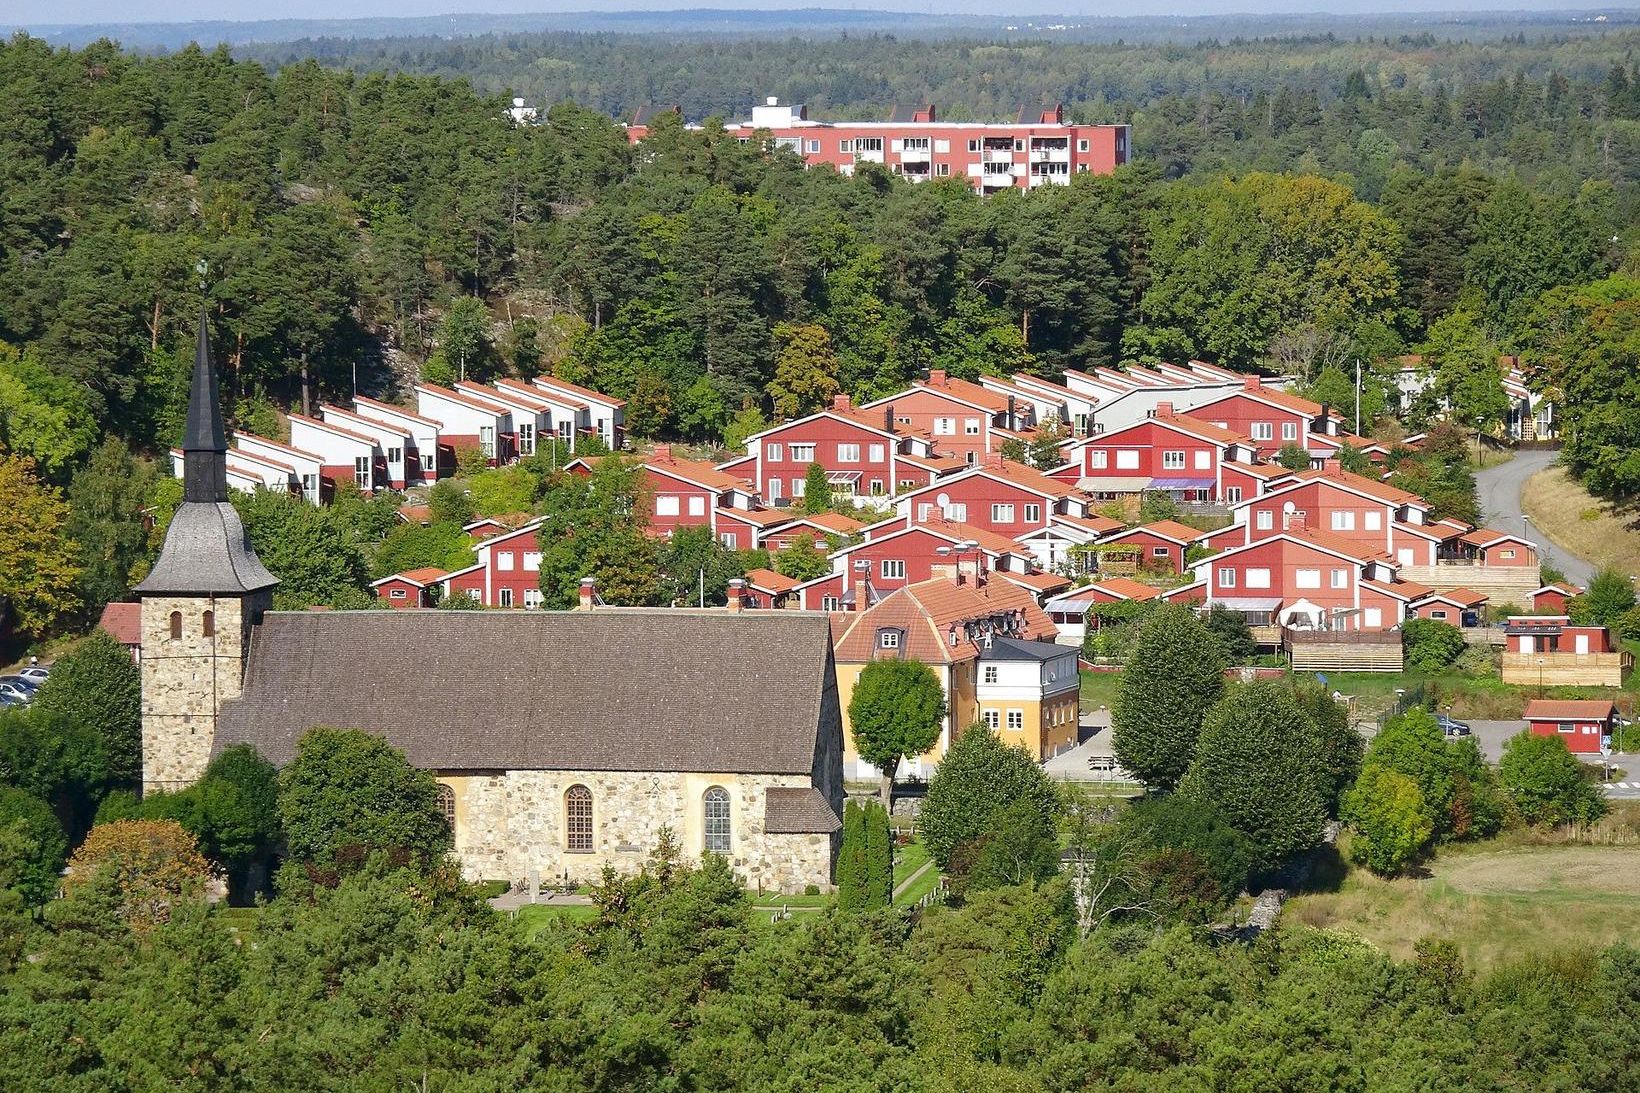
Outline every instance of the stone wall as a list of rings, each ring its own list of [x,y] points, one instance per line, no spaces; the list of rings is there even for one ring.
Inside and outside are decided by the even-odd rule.
[[[143,791],[173,791],[197,782],[209,760],[220,705],[240,693],[253,622],[270,605],[268,592],[255,597],[157,596],[144,599],[141,606]],[[171,615],[180,615],[181,638],[171,638]],[[215,634],[205,635],[205,612],[212,612]]]
[[[670,828],[685,857],[698,860],[703,850],[703,796],[715,785],[729,792],[731,804],[731,866],[751,889],[801,892],[807,885],[829,886],[836,839],[829,834],[771,834],[764,831],[765,793],[769,787],[810,787],[809,776],[587,771],[438,772],[438,780],[453,790],[456,808],[455,851],[470,879],[505,879],[524,884],[533,870],[542,883],[596,883],[606,865],[622,873],[636,872],[648,859],[663,826]],[[593,797],[593,852],[572,852],[565,848],[565,794],[574,785],[585,785]]]

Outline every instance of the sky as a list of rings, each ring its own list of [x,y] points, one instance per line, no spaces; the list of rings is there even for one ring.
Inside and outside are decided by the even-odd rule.
[[[657,10],[701,7],[747,9],[821,7],[900,11],[1004,15],[1038,13],[1139,16],[1288,12],[1366,13],[1375,12],[1509,10],[1559,11],[1599,9],[1591,0],[1134,0],[1117,6],[1101,0],[1033,0],[998,5],[995,0],[800,0],[787,4],[758,3],[753,0],[577,0],[555,4],[538,0],[283,0],[273,5],[264,0],[0,0],[0,25],[28,26],[209,20],[250,20],[292,18],[351,18],[437,15],[451,13],[537,13],[598,10]],[[1632,0],[1605,9],[1633,7]]]

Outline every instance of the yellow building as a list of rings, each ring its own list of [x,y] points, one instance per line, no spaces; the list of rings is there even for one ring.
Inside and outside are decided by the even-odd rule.
[[[915,659],[929,665],[940,680],[948,710],[938,740],[928,752],[903,764],[900,774],[907,777],[928,777],[958,734],[976,722],[991,725],[1000,737],[1041,761],[1077,743],[1079,682],[1075,648],[1051,644],[1057,629],[1029,591],[999,579],[978,585],[941,576],[897,590],[862,611],[838,612],[832,616],[838,689],[843,714],[845,777],[860,779],[876,778],[878,771],[857,756],[847,712],[854,686],[866,665],[880,659]],[[853,597],[857,604],[870,600],[862,588]]]

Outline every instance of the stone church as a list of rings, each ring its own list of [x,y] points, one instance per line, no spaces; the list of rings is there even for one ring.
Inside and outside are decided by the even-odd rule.
[[[643,863],[666,825],[689,856],[720,852],[750,887],[791,891],[831,883],[842,810],[842,731],[829,624],[823,615],[599,608],[589,611],[271,611],[274,578],[260,563],[228,498],[225,433],[205,326],[201,321],[184,442],[184,496],[153,570],[141,584],[144,789],[173,790],[197,781],[214,752],[246,742],[278,765],[289,762],[303,733],[318,725],[355,728],[383,736],[437,778],[462,869],[473,879],[590,882],[608,865],[629,872]]]

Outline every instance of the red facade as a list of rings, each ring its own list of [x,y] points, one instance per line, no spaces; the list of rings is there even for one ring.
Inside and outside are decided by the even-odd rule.
[[[1252,440],[1261,459],[1272,457],[1285,445],[1292,444],[1307,448],[1310,432],[1321,407],[1281,391],[1263,387],[1258,377],[1248,377],[1242,390],[1193,409],[1191,415]]]
[[[1310,623],[1323,622],[1327,628],[1353,630],[1382,630],[1400,623],[1406,597],[1392,594],[1381,585],[1362,579],[1364,560],[1345,556],[1293,537],[1277,535],[1201,562],[1207,572],[1209,601],[1271,602],[1271,613],[1292,607],[1302,601],[1319,610],[1322,617],[1309,616]]]
[[[887,497],[900,489],[927,484],[933,476],[929,470],[900,460],[898,448],[902,438],[882,427],[865,424],[869,411],[829,411],[774,427],[755,440],[752,462],[735,461],[735,473],[749,474],[764,503],[779,505],[800,500],[805,492],[808,465],[818,462],[828,473],[834,497],[851,495]]]
[[[982,192],[1068,183],[1073,174],[1109,174],[1130,158],[1128,125],[1067,125],[1058,107],[1022,114],[1014,124],[940,122],[932,105],[906,112],[904,119],[885,122],[809,122],[802,107],[783,106],[772,100],[754,109],[751,120],[726,126],[726,132],[744,141],[766,139],[801,156],[809,166],[827,165],[848,174],[861,162],[881,163],[889,172],[917,181],[958,177]],[[648,125],[632,125],[627,128],[628,139],[636,144],[649,134]]]
[[[1086,487],[1098,493],[1097,480],[1152,479],[1147,488],[1163,489],[1181,495],[1185,500],[1217,500],[1223,498],[1220,469],[1228,439],[1218,440],[1204,435],[1206,431],[1174,426],[1160,419],[1168,416],[1159,408],[1156,417],[1087,440],[1078,447],[1080,477],[1095,480]]]
[[[1012,539],[1047,526],[1062,498],[1074,492],[1066,484],[1011,465],[1006,468],[980,468],[944,478],[925,489],[900,498],[896,510],[916,524],[939,518],[981,529]],[[1081,515],[1079,505],[1071,515]]]
[[[444,583],[446,596],[465,595],[485,607],[540,607],[539,574],[540,553],[536,537],[536,524],[502,534],[476,545],[478,561],[474,566],[449,574]]]

